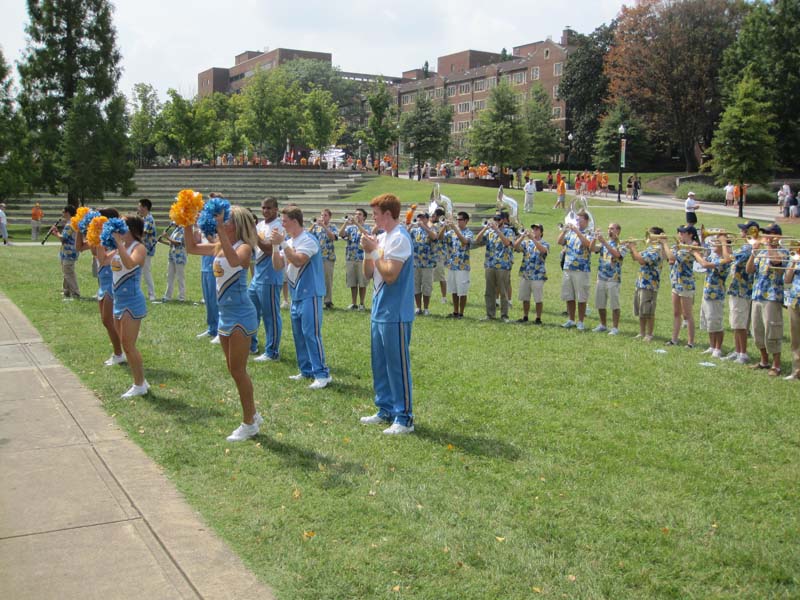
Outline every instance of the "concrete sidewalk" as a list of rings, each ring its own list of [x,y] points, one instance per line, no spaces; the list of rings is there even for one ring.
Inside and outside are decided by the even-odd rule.
[[[198,514],[190,508],[152,460],[118,428],[97,399],[76,377],[55,359],[29,321],[11,301],[0,292],[0,512],[0,597],[11,599],[96,599],[274,598],[270,590],[258,582],[225,543],[211,533]]]

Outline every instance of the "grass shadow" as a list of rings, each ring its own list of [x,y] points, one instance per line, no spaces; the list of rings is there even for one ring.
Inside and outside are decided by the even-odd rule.
[[[140,398],[146,402],[157,412],[169,415],[178,423],[193,423],[221,418],[227,414],[224,410],[215,406],[193,406],[186,403],[173,397],[160,396],[157,391],[153,391],[152,387],[149,393]]]
[[[345,486],[350,487],[354,485],[353,477],[364,475],[367,470],[360,464],[348,461],[340,461],[314,450],[279,441],[272,437],[261,434],[253,438],[261,443],[263,449],[270,451],[283,460],[289,468],[323,473],[325,477],[323,487],[332,488]]]
[[[450,444],[470,454],[492,458],[498,458],[513,462],[521,458],[522,452],[514,445],[504,441],[491,438],[466,435],[455,432],[436,429],[426,425],[415,425],[415,435],[432,443],[441,446],[446,446]]]

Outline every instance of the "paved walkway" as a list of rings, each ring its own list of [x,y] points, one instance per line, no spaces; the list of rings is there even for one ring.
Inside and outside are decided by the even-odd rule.
[[[191,509],[151,459],[121,431],[91,392],[50,353],[36,330],[16,306],[0,292],[0,506],[0,597],[11,599],[100,599],[273,598],[271,591],[259,583],[227,546],[210,531],[196,512]]]

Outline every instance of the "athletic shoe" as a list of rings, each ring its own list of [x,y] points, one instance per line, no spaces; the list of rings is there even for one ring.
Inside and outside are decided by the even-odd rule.
[[[638,339],[640,340],[644,338],[645,336],[642,334],[640,333],[636,335],[635,334],[634,339]]]
[[[255,363],[256,362],[266,362],[275,361],[278,359],[276,358],[271,357],[265,353],[254,358]]]
[[[515,321],[518,323],[525,323],[529,321],[528,317],[526,316],[525,316]]]
[[[126,362],[126,357],[123,351],[121,355],[112,354],[110,358],[103,362],[105,366],[111,366],[124,363]]]
[[[220,344],[220,340],[219,335],[215,335],[210,341],[211,344]]]
[[[414,428],[413,424],[409,426],[405,426],[398,423],[394,423],[388,428],[382,431],[384,434],[391,435],[396,435],[409,434],[414,432]]]
[[[257,356],[259,353],[257,348],[250,350],[250,355]]]
[[[290,307],[290,303],[284,300],[283,302],[282,300],[280,307],[283,309],[289,308]]]
[[[790,381],[800,379],[800,370],[796,370],[789,375],[783,378],[786,381]]]
[[[297,374],[289,376],[289,379],[295,381],[301,381],[304,379],[311,378],[310,376],[308,377],[304,375],[301,373],[297,373]]]
[[[670,346],[678,346],[679,344],[679,342],[674,340],[668,340],[665,344],[665,345]]]
[[[310,389],[323,389],[332,381],[332,377],[328,376],[323,378],[315,378],[313,382],[309,386]]]
[[[206,330],[201,333],[196,335],[196,338],[200,339],[206,337],[210,337],[211,333],[207,330]]]
[[[702,352],[702,354],[706,355],[707,354],[712,354],[715,352],[715,348],[711,347],[708,347],[707,349]]]
[[[652,335],[646,335],[642,338],[644,342],[652,342],[654,338]]]
[[[131,386],[128,391],[122,394],[121,398],[129,398],[133,397],[140,396],[147,394],[149,390],[149,385],[146,380],[142,385],[135,385]]]
[[[366,311],[366,308],[364,304],[362,304],[358,306],[358,310],[362,312]]]
[[[263,424],[264,420],[262,415],[258,412],[256,412],[254,416],[254,423],[259,427]]]
[[[502,316],[501,319],[502,322],[505,323],[509,323],[510,321],[510,319],[506,316]]]
[[[243,423],[229,435],[226,439],[227,441],[232,442],[244,441],[255,436],[259,433],[259,426],[254,420],[254,424],[249,424]]]
[[[330,309],[334,308],[334,304],[331,302],[326,302],[324,306],[326,307],[324,308]]]
[[[717,349],[714,349],[711,354],[712,358],[720,359],[722,358],[722,354],[721,350]]]
[[[738,359],[739,355],[736,351],[732,351],[727,355],[721,358],[721,360],[733,360]]]
[[[536,318],[534,322],[535,325],[543,325],[543,324],[540,318]]]
[[[348,306],[348,310],[357,310],[358,308],[359,307],[355,304],[351,304]]]
[[[591,331],[596,332],[604,332],[608,330],[608,328],[604,325],[601,324],[597,326]]]
[[[738,355],[734,362],[738,364],[746,364],[750,361],[748,355],[743,353]]]
[[[440,299],[440,303],[443,304],[448,304],[448,299],[445,297],[441,297]]]
[[[458,313],[451,313],[446,316],[446,318],[456,318],[458,317]]]
[[[415,311],[415,315],[422,315],[422,309],[416,309]]]
[[[568,320],[560,326],[562,326],[564,328],[568,329],[576,326],[576,323],[572,320]]]
[[[619,332],[618,328],[615,328],[613,327],[608,331],[608,335],[615,336],[619,334]]]
[[[424,309],[422,313],[423,316],[430,316],[430,312],[429,309]]]
[[[695,344],[691,343],[687,343],[686,346],[687,349],[693,349],[695,348]]]
[[[579,321],[576,326],[577,330],[580,331],[585,331],[585,329],[586,329],[583,321]]]
[[[389,423],[388,419],[385,419],[377,413],[371,416],[361,417],[359,421],[363,424],[384,424]]]

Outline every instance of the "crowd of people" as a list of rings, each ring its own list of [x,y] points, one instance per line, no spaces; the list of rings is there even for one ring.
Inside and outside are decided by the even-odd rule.
[[[428,316],[434,288],[452,311],[447,318],[464,319],[471,283],[471,252],[484,246],[484,293],[481,320],[511,322],[513,257],[520,255],[518,295],[523,314],[515,322],[542,325],[544,296],[551,245],[540,222],[526,228],[511,223],[508,211],[500,210],[473,232],[468,212],[447,215],[444,210],[407,212],[404,222],[399,199],[389,193],[371,200],[372,224],[367,224],[367,210],[359,209],[337,227],[327,209],[307,224],[301,209],[291,204],[280,209],[276,198],[268,197],[261,202],[261,220],[245,207],[232,206],[229,219],[217,214],[216,234],[205,234],[196,226],[171,227],[158,236],[149,199],[140,200],[137,213],[124,217],[126,232],[114,232],[114,249],[90,243],[74,224],[76,208],[66,205],[62,215],[65,225],[50,232],[60,239],[64,299],[81,297],[74,266],[81,252],[89,250],[93,256],[93,272],[99,280],[98,300],[100,315],[113,350],[105,365],[129,364],[134,379],[124,398],[149,393],[142,357],[136,346],[141,321],[147,314],[146,298],[156,300],[150,267],[158,240],[169,246],[168,284],[164,299],[171,299],[177,282],[179,300],[185,298],[185,267],[187,255],[201,255],[201,280],[206,312],[206,329],[197,336],[221,344],[228,369],[238,389],[243,411],[242,423],[227,439],[238,442],[256,435],[263,420],[257,411],[247,367],[249,355],[261,363],[279,360],[282,333],[281,290],[287,284],[291,297],[290,320],[299,372],[290,379],[310,382],[309,389],[323,389],[333,380],[325,355],[322,332],[323,308],[332,309],[336,240],[345,239],[345,282],[351,293],[350,310],[370,312],[373,380],[377,413],[361,419],[364,424],[385,423],[387,435],[413,432],[412,384],[409,348],[413,319]],[[702,239],[692,222],[678,228],[674,244],[662,228],[652,226],[644,240],[623,240],[620,223],[609,223],[606,234],[592,227],[589,213],[578,211],[573,222],[560,227],[554,245],[559,247],[560,295],[565,304],[563,328],[584,331],[591,288],[591,256],[598,255],[593,301],[600,321],[592,332],[620,335],[622,263],[629,255],[638,267],[632,309],[639,322],[638,339],[652,343],[662,268],[668,265],[673,323],[667,345],[679,345],[682,328],[687,330],[686,348],[695,348],[695,270],[705,270],[699,318],[699,327],[708,333],[708,357],[747,364],[748,328],[760,356],[754,367],[780,377],[784,308],[789,310],[792,370],[784,379],[800,379],[800,275],[800,242],[784,239],[779,224],[762,227],[752,221],[740,224],[738,239],[719,229]],[[725,298],[735,347],[727,354],[723,353]],[[372,281],[372,308],[366,308],[366,287]],[[120,215],[114,208],[99,212],[110,220]],[[265,338],[260,355],[258,332],[263,323]]]

